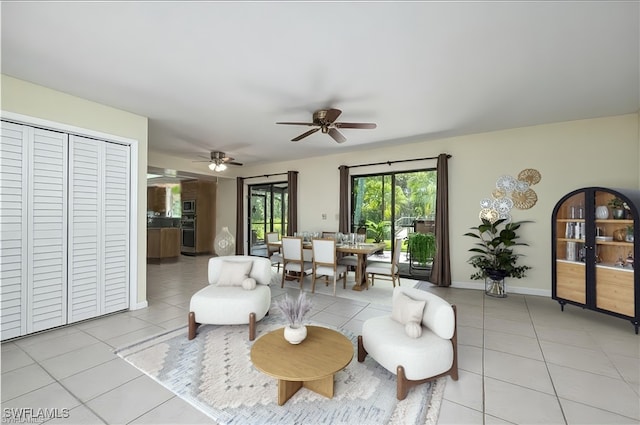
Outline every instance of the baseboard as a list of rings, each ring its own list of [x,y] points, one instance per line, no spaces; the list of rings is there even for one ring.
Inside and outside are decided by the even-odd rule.
[[[145,308],[149,307],[148,306],[148,302],[146,299],[145,301],[133,304],[133,303],[131,304],[129,309],[133,311],[133,310],[137,310]]]
[[[515,287],[509,286],[507,281],[507,294],[509,293],[525,295],[532,295],[546,297],[550,298],[552,294],[550,289],[544,289],[521,287]],[[474,282],[452,282],[451,287],[455,288],[464,289],[470,289],[484,291],[484,282],[472,283]]]

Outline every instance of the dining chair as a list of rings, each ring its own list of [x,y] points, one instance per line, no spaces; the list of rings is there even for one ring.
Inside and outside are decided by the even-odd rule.
[[[277,272],[279,272],[280,266],[283,262],[283,258],[281,252],[281,245],[276,243],[279,242],[279,232],[269,232],[264,236],[267,244],[267,256],[271,261],[272,265],[277,264]]]
[[[373,262],[367,264],[365,272],[367,276],[371,279],[371,285],[374,286],[374,276],[378,275],[379,279],[392,281],[395,288],[396,284],[396,279],[399,287],[400,285],[399,267],[398,264],[403,242],[403,238],[397,238],[395,242],[393,257],[391,263]],[[379,277],[384,276],[386,277]]]
[[[305,261],[303,250],[303,241],[301,237],[283,237],[282,240],[283,271],[282,275],[281,288],[284,288],[284,282],[287,276],[294,277],[294,272],[299,281],[301,291],[303,287],[303,282],[305,274],[310,274],[313,270],[312,262]]]
[[[336,243],[334,239],[312,239],[313,260],[312,267],[313,267],[312,282],[312,293],[315,293],[315,287],[317,276],[324,276],[326,286],[329,283],[328,278],[333,276],[333,295],[336,296],[336,286],[338,278],[342,275],[343,284],[343,288],[346,289],[346,283],[347,267],[343,265],[338,265],[336,253]]]

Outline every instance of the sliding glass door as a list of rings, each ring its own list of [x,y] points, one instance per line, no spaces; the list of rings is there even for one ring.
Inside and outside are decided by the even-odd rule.
[[[288,196],[288,186],[287,182],[251,185],[249,187],[250,200],[249,205],[249,239],[250,255],[267,256],[265,237],[266,233],[273,232],[277,232],[282,236],[286,230],[287,220]]]
[[[433,224],[435,220],[435,207],[437,183],[435,168],[426,170],[386,173],[358,176],[352,176],[351,228],[352,232],[366,233],[368,241],[383,241],[387,244],[385,251],[373,259],[381,261],[391,261],[392,256],[393,240],[399,238],[406,239],[415,231],[426,232],[433,231]],[[402,263],[408,263],[405,243],[400,258]]]

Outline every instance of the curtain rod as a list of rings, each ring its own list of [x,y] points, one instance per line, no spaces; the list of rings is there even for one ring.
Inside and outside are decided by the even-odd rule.
[[[267,178],[273,176],[286,175],[289,173],[285,172],[283,173],[279,173],[269,174],[259,175],[247,177],[241,177],[244,179],[250,179],[254,178],[265,177]]]
[[[439,157],[435,156],[437,157],[429,157],[399,160],[382,162],[365,164],[354,165],[350,166],[345,166],[348,168],[353,168],[369,166],[378,165],[382,165],[386,164],[390,165],[396,163],[409,162],[414,161],[429,160],[436,159]],[[447,158],[451,158],[452,156],[453,155],[447,154]]]

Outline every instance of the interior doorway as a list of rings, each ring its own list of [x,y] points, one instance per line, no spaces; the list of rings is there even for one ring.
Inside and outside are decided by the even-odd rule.
[[[278,182],[276,183],[249,185],[249,226],[248,243],[250,255],[261,256],[267,256],[267,252],[265,238],[266,233],[273,232],[277,232],[281,237],[286,234],[288,205],[288,182]]]

